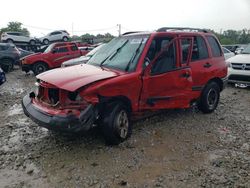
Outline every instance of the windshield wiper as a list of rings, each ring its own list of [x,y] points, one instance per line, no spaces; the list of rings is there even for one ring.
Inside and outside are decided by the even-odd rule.
[[[128,63],[125,69],[125,71],[128,71],[129,68],[131,63],[133,62],[135,58],[138,53],[141,46],[143,42],[143,37],[140,43],[135,52]]]
[[[112,60],[119,51],[126,45],[129,40],[127,39],[123,44],[112,53],[105,58],[100,64],[101,67],[104,63],[105,63],[107,59]]]

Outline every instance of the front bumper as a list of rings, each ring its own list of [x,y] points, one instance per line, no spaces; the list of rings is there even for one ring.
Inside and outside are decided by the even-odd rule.
[[[27,64],[22,64],[21,62],[22,71],[26,72],[27,74],[31,69],[32,71],[32,69],[31,65]]]
[[[250,71],[248,70],[237,70],[230,68],[228,68],[228,82],[230,83],[234,83],[245,84],[250,85]]]
[[[40,110],[36,108],[32,102],[32,98],[30,96],[35,93],[30,93],[30,95],[27,95],[23,98],[22,103],[23,110],[26,116],[30,118],[40,126],[48,129],[57,131],[62,132],[68,132],[75,133],[89,130],[92,126],[93,128],[93,124],[97,117],[96,112],[94,106],[90,104],[84,111],[83,110],[78,118],[74,115],[55,115],[49,114]]]

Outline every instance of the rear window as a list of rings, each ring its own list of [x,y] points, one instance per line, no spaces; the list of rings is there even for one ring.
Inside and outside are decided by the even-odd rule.
[[[222,56],[222,51],[218,42],[213,36],[207,36],[207,39],[209,44],[211,48],[213,57],[218,57]]]

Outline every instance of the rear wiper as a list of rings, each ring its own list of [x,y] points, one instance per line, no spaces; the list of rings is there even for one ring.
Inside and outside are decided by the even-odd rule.
[[[129,68],[131,63],[133,62],[135,58],[138,53],[141,46],[143,42],[143,37],[140,43],[132,57],[128,63],[125,69],[125,71],[128,71]]]
[[[112,53],[105,58],[100,64],[101,67],[104,63],[105,63],[107,59],[112,60],[119,51],[126,45],[129,40],[127,39],[123,44]]]

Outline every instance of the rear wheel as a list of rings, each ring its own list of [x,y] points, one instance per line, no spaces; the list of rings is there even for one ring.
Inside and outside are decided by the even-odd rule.
[[[35,40],[31,40],[30,43],[30,45],[35,45]]]
[[[122,142],[132,135],[132,126],[130,120],[130,114],[128,110],[125,105],[120,102],[115,102],[111,104],[110,104],[108,109],[110,109],[110,111],[109,112],[105,112],[102,119],[102,129],[104,137],[107,143],[112,145],[116,145]]]
[[[11,71],[12,69],[13,71],[14,65],[14,61],[11,59],[6,59],[8,58],[0,60],[0,64],[3,71],[6,72],[6,73]]]
[[[38,62],[33,65],[33,69],[32,69],[35,75],[37,75],[48,70],[48,65],[46,63],[40,62]]]
[[[204,113],[209,113],[213,112],[216,108],[218,104],[220,96],[220,90],[219,85],[215,82],[211,82],[207,84],[207,85],[204,89],[201,95],[201,97],[198,106],[200,110]]]

